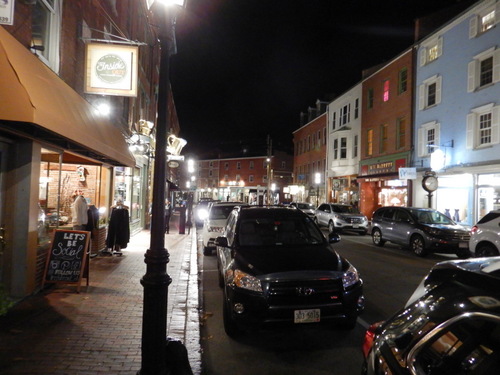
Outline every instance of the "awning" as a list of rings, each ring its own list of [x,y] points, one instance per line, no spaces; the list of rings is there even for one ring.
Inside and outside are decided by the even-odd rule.
[[[91,105],[27,49],[23,46],[2,27],[0,27],[0,129],[56,145],[62,148],[111,165],[134,166],[136,161],[129,150],[123,133],[108,120],[99,116]]]

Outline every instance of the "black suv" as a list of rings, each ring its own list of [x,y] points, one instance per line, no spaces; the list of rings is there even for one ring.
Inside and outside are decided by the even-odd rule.
[[[352,265],[333,250],[332,243],[338,242],[340,238],[339,234],[331,233],[328,241],[312,219],[301,211],[291,208],[271,206],[269,207],[240,207],[233,210],[228,219],[224,235],[216,238],[219,279],[224,294],[223,317],[225,331],[230,336],[236,336],[249,327],[255,328],[270,323],[316,323],[334,321],[340,322],[352,329],[364,305],[361,280],[356,269]]]
[[[438,211],[428,208],[398,207],[391,206],[389,207],[381,207],[374,212],[372,219],[372,239],[374,244],[378,246],[383,246],[386,240],[404,246],[409,246],[416,255],[423,257],[429,252],[448,253],[453,253],[462,258],[466,258],[470,256],[469,248],[470,230],[456,223],[446,216]]]
[[[363,348],[365,359],[362,374],[368,375],[397,374],[475,375],[498,374],[500,370],[500,257],[457,260],[438,263],[418,287],[406,306],[386,321],[373,324],[366,332]]]

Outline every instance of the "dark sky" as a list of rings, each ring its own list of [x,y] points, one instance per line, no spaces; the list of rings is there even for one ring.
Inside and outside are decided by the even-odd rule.
[[[207,150],[230,148],[234,144],[245,143],[265,145],[267,134],[272,137],[274,149],[291,147],[292,132],[300,127],[300,112],[307,112],[308,107],[314,106],[317,99],[330,101],[360,81],[362,70],[389,60],[412,44],[415,19],[453,5],[472,2],[462,0],[216,0],[188,0],[187,8],[177,21],[176,36],[178,53],[171,58],[171,81],[181,129],[181,136],[187,140],[186,153],[198,153],[202,159]]]

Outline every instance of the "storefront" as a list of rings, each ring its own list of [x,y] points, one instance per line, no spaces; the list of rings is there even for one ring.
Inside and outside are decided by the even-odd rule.
[[[376,209],[383,206],[408,206],[412,205],[410,191],[411,187],[410,180],[399,180],[399,168],[405,168],[408,164],[408,153],[401,154],[391,155],[376,160],[370,159],[361,162],[360,173],[357,179],[359,186],[360,198],[359,205],[360,211],[370,218]]]
[[[89,205],[94,206],[101,214],[98,226],[104,224],[108,209],[114,202],[114,167],[134,168],[137,162],[130,153],[124,136],[120,130],[108,120],[99,116],[85,100],[4,30],[0,27],[0,103],[0,216],[1,229],[4,239],[0,253],[0,282],[14,299],[21,298],[40,289],[51,233],[55,228],[71,226],[70,208],[75,191],[83,195]]]

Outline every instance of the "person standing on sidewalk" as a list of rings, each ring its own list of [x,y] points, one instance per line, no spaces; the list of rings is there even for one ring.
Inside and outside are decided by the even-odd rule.
[[[172,211],[172,207],[170,201],[167,199],[165,203],[165,233],[168,234],[169,234],[169,223]]]

